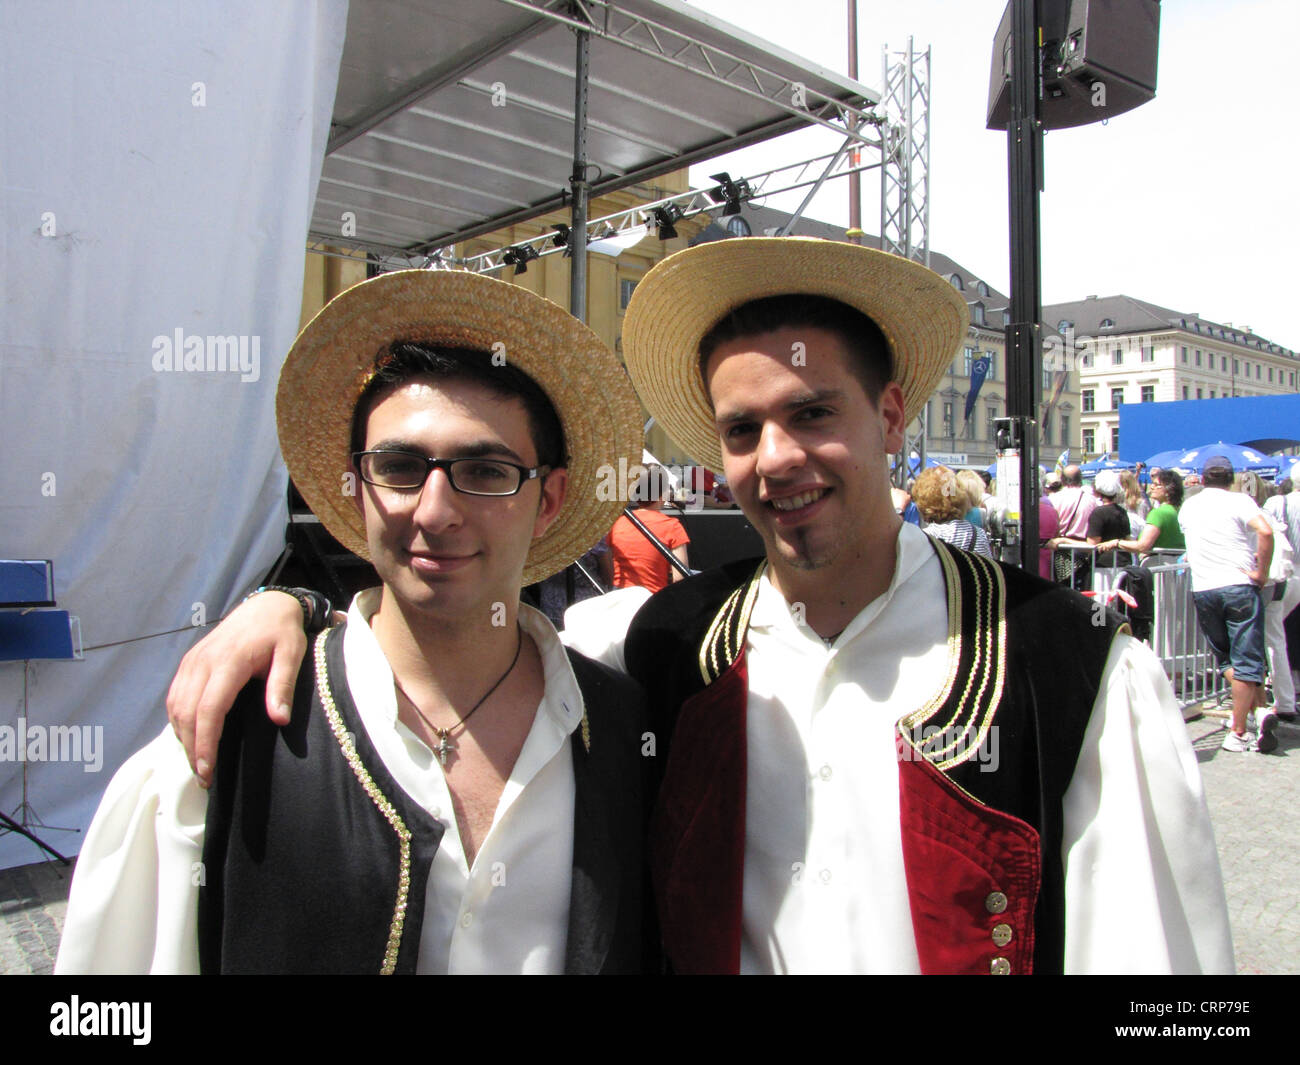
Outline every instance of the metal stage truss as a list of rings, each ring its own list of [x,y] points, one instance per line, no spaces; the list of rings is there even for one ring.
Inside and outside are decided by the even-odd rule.
[[[585,261],[585,244],[644,225],[656,227],[655,210],[671,207],[670,217],[684,217],[777,192],[816,187],[829,178],[879,167],[882,171],[882,233],[888,249],[925,261],[928,257],[928,53],[885,59],[885,96],[674,0],[499,0],[468,5],[453,0],[374,0],[351,5],[332,125],[309,235],[311,249],[326,254],[367,253],[383,267],[437,265],[492,271],[541,254],[567,253]],[[815,125],[831,129],[845,139],[836,153],[589,220],[588,200],[790,131]],[[453,255],[457,243],[566,207],[571,211],[567,229],[458,262]],[[573,269],[569,309],[582,318],[585,307],[585,270]]]

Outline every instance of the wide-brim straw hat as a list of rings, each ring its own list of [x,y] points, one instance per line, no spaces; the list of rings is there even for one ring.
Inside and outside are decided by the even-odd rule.
[[[523,575],[524,584],[534,583],[564,568],[606,534],[625,506],[602,467],[617,470],[621,458],[636,466],[642,451],[642,415],[626,373],[615,355],[594,332],[551,301],[518,286],[464,271],[408,270],[383,274],[345,290],[321,310],[298,336],[281,370],[277,395],[277,423],[283,461],[308,506],[340,544],[369,561],[364,521],[347,487],[363,488],[350,473],[350,428],[354,407],[374,368],[376,355],[398,340],[503,353],[507,363],[529,375],[549,398],[562,424],[568,460],[568,490],[560,514],[529,551]]]
[[[834,298],[864,313],[877,324],[892,349],[895,381],[902,387],[907,423],[917,416],[951,364],[970,324],[965,299],[938,274],[911,260],[866,247],[836,241],[795,237],[746,237],[716,241],[683,250],[658,263],[636,286],[626,314],[622,342],[628,369],[642,401],[664,431],[698,463],[721,473],[722,457],[712,409],[699,368],[699,342],[725,315],[751,300],[780,295],[805,294]]]

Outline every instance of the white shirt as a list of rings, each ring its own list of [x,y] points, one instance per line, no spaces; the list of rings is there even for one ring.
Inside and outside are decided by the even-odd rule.
[[[1294,553],[1300,557],[1300,491],[1294,491],[1285,495],[1274,495],[1266,500],[1263,509],[1277,520],[1279,524],[1285,527]]]
[[[941,567],[925,534],[905,523],[899,534],[897,568],[889,589],[854,618],[831,647],[796,620],[779,592],[764,578],[751,618],[746,661],[750,679],[747,727],[748,766],[741,968],[747,972],[917,973],[919,968],[902,856],[894,723],[929,698],[948,674],[946,598]],[[1149,648],[1122,635],[1112,645],[1072,782],[1064,798],[1065,962],[1066,972],[1233,972],[1232,947],[1217,853],[1195,758],[1167,680]],[[617,666],[623,659],[615,604],[574,607],[566,617],[565,643]],[[992,765],[998,749],[992,742],[976,756]]]
[[[1207,487],[1185,501],[1179,510],[1178,519],[1185,538],[1187,558],[1191,572],[1193,592],[1201,592],[1234,585],[1246,585],[1252,583],[1247,573],[1255,567],[1255,542],[1248,523],[1263,512],[1248,495],[1216,487]]]
[[[378,588],[359,593],[350,607],[343,649],[349,690],[371,742],[398,786],[446,828],[428,878],[417,971],[437,973],[563,973],[565,960],[573,847],[574,778],[569,737],[583,717],[583,699],[559,637],[545,615],[521,605],[518,622],[540,649],[546,689],[472,868],[466,862],[445,777],[432,751],[398,719],[393,676],[367,621],[378,604]],[[55,972],[63,973],[198,972],[197,908],[207,796],[192,776],[181,745],[170,729],[126,762],[111,781],[88,832],[78,860]]]

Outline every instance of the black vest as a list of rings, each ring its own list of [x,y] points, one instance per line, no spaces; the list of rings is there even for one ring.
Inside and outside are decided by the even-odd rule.
[[[265,717],[263,683],[245,688],[225,724],[207,813],[198,919],[200,966],[202,972],[412,973],[417,963],[428,874],[444,829],[394,782],[371,743],[348,691],[343,662],[343,625],[321,635],[300,672],[290,725],[279,729]],[[633,972],[656,966],[653,925],[642,905],[644,881],[642,847],[648,799],[644,781],[648,761],[639,754],[646,719],[642,694],[631,680],[570,652],[587,713],[572,739],[575,786],[574,851],[566,968],[577,972]]]
[[[1062,842],[1062,801],[1072,776],[1119,618],[1081,595],[1014,568],[994,563],[934,540],[948,591],[952,686],[936,707],[919,707],[900,721],[903,735],[919,754],[980,803],[1025,821],[1040,835],[1041,891],[1034,912],[1034,972],[1059,972],[1063,969],[1064,897]],[[670,586],[650,600],[634,619],[624,651],[629,672],[647,688],[663,766],[672,762],[671,734],[681,704],[720,677],[743,649],[748,622],[747,591],[759,561],[735,563]],[[998,764],[993,772],[986,761],[971,756],[980,735],[997,726]]]

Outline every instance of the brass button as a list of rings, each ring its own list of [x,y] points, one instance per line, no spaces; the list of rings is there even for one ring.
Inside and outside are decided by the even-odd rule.
[[[1004,912],[1007,908],[1008,902],[1007,896],[1003,893],[999,891],[993,891],[986,897],[985,904],[986,908],[989,913],[996,914]]]
[[[990,964],[990,975],[1005,975],[1009,974],[1011,970],[1011,966],[1008,960],[1003,957],[995,957]]]
[[[994,944],[999,947],[1003,947],[1010,942],[1013,936],[1013,931],[1010,925],[1005,923],[1000,923],[993,928],[991,932],[991,937]]]

